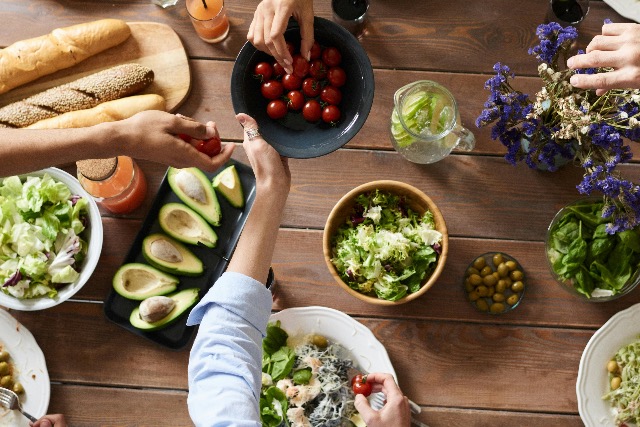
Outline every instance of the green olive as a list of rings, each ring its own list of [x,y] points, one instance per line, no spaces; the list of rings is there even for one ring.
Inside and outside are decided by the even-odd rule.
[[[4,362],[0,362],[0,376],[3,376],[9,374],[10,370],[9,368],[9,364],[7,362],[3,361]]]
[[[474,303],[476,303],[476,307],[481,311],[485,312],[489,310],[489,307],[487,302],[483,299],[479,299]]]
[[[492,274],[496,279],[496,281],[501,279],[501,278],[498,272],[494,271]]]
[[[502,303],[498,302],[494,302],[490,307],[490,312],[493,313],[501,313],[504,311],[505,307],[506,306]]]
[[[314,334],[311,338],[311,343],[316,346],[320,348],[325,348],[328,346],[328,342],[327,338],[322,335],[316,334]]]
[[[519,296],[516,294],[511,294],[506,300],[507,304],[508,304],[511,306],[516,305],[519,300]]]
[[[471,292],[474,290],[474,286],[470,283],[469,279],[465,279],[464,286],[466,292]]]
[[[506,281],[502,279],[500,280],[499,280],[495,286],[496,292],[503,293],[507,288],[508,287]]]
[[[616,376],[612,378],[610,383],[611,389],[611,390],[615,390],[619,388],[621,384],[621,378],[617,376]]]
[[[517,267],[517,263],[515,261],[509,260],[510,261],[506,261],[505,263],[509,269],[510,271],[514,271]]]
[[[506,277],[502,280],[505,280],[505,282],[507,285],[507,287],[510,287],[512,285],[513,281],[508,277]]]
[[[607,370],[609,373],[613,373],[617,372],[619,368],[617,362],[614,360],[610,360],[607,364]]]
[[[494,272],[493,271],[490,266],[486,266],[480,271],[480,275],[483,277],[490,275]]]
[[[14,393],[19,394],[20,394],[24,393],[24,389],[21,383],[17,382],[13,385],[13,389]]]
[[[8,361],[8,360],[10,356],[8,352],[6,351],[0,351],[0,362],[3,361]]]
[[[469,300],[473,302],[479,300],[480,296],[478,293],[477,289],[468,294],[468,296]]]
[[[497,283],[497,279],[492,275],[488,275],[483,277],[483,284],[488,287],[493,286]]]
[[[11,389],[13,385],[13,380],[11,376],[9,375],[5,375],[0,378],[0,387]]]
[[[497,266],[504,262],[504,258],[502,254],[501,253],[497,253],[493,255],[493,262],[494,266]]]
[[[496,287],[492,286],[488,288],[489,291],[487,297],[492,297],[495,293],[495,288]]]
[[[469,279],[470,283],[474,286],[477,286],[483,283],[483,279],[480,275],[474,274],[469,277]]]
[[[492,298],[494,302],[503,302],[505,301],[505,297],[503,293],[497,293],[493,294]]]
[[[489,293],[488,287],[483,285],[481,285],[477,287],[475,292],[477,292],[480,297],[484,297],[488,296],[488,291]]]
[[[478,275],[480,274],[479,270],[473,267],[469,267],[467,270],[466,275],[469,276],[473,275],[474,274]]]
[[[524,276],[521,270],[514,270],[510,272],[509,276],[512,280],[517,281],[518,281],[522,280]]]
[[[475,259],[472,266],[478,270],[482,270],[486,265],[486,261],[484,257],[479,257]]]
[[[521,281],[515,281],[511,286],[511,290],[514,292],[518,293],[523,291],[524,289],[524,283]]]
[[[497,270],[498,273],[501,278],[507,277],[509,274],[509,270],[505,263],[502,263],[498,265]]]

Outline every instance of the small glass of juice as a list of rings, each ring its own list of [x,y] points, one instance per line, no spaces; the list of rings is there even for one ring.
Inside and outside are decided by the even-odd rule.
[[[186,7],[192,23],[196,32],[203,41],[210,43],[216,43],[225,39],[229,32],[230,26],[225,10],[223,0],[186,0]]]

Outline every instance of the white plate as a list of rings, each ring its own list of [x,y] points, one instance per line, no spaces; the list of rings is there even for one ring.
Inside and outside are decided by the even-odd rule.
[[[289,308],[270,316],[270,322],[280,320],[282,328],[291,336],[295,337],[315,333],[323,335],[330,341],[338,343],[351,353],[352,359],[359,368],[366,372],[379,372],[390,373],[396,378],[395,372],[386,350],[369,329],[349,316],[339,311],[330,308],[311,306],[312,307]]]
[[[617,13],[624,17],[635,21],[640,23],[640,0],[604,0],[607,4],[613,8]]]
[[[55,168],[48,168],[35,172],[26,174],[23,176],[43,176],[46,172],[53,178],[66,184],[73,194],[80,195],[89,201],[88,209],[90,226],[88,228],[87,240],[89,244],[88,252],[80,271],[80,276],[75,282],[62,287],[54,298],[45,297],[30,299],[18,299],[0,291],[0,306],[23,311],[33,311],[49,308],[59,304],[70,298],[81,289],[91,276],[98,262],[102,248],[103,236],[103,231],[100,212],[95,201],[82,187],[75,177],[62,170]]]
[[[31,333],[5,310],[0,309],[0,343],[9,353],[18,371],[18,380],[24,386],[25,392],[21,399],[23,409],[34,417],[39,418],[47,413],[50,396],[50,386],[49,377],[44,356],[42,352]],[[27,427],[29,424],[27,419],[16,410],[10,412],[0,407],[0,427]]]
[[[612,316],[591,338],[587,344],[581,358],[576,386],[579,413],[586,427],[615,427],[614,418],[610,403],[601,398],[608,390],[608,374],[606,370],[607,363],[620,348],[638,339],[640,332],[640,304],[636,304]]]

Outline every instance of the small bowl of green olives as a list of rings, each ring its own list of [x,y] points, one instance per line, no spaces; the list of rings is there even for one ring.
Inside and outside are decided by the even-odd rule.
[[[474,259],[468,267],[464,275],[463,285],[468,301],[479,311],[490,314],[501,314],[511,311],[519,305],[523,298],[526,286],[524,271],[516,259],[502,252],[487,252]]]

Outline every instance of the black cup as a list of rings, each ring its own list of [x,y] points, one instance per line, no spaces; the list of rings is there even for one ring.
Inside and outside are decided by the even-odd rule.
[[[369,4],[369,0],[333,0],[331,1],[334,22],[338,23],[354,35],[358,35],[362,33],[366,25],[366,21]]]

